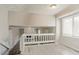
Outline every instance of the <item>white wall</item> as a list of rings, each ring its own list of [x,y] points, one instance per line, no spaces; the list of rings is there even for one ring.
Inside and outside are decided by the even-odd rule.
[[[55,17],[53,16],[45,15],[33,14],[29,14],[29,18],[28,23],[29,26],[55,26]]]

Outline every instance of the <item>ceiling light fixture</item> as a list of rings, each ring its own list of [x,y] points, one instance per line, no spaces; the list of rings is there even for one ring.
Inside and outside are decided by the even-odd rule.
[[[57,7],[56,4],[51,4],[50,7],[52,8],[56,8]]]

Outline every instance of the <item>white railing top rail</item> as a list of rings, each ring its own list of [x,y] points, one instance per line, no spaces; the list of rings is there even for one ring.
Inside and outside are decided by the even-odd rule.
[[[38,35],[42,36],[43,34],[43,36],[48,35],[56,35],[54,33],[50,33],[40,34],[27,34],[25,33],[21,36],[29,36],[27,35],[36,36],[40,36]]]

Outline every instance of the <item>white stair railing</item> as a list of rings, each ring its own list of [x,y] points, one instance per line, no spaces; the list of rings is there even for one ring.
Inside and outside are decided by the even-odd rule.
[[[20,48],[21,52],[23,52],[26,46],[33,45],[37,45],[38,44],[45,43],[43,44],[48,43],[55,42],[55,34],[49,34],[51,33],[47,34],[23,34],[21,38],[20,39]]]
[[[49,42],[53,42],[55,39],[55,34],[24,34],[26,35],[22,35],[25,36],[20,40],[23,40],[23,43],[27,44],[36,43],[40,43]]]

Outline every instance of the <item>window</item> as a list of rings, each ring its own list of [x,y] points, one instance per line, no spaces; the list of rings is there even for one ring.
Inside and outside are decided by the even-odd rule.
[[[72,36],[72,17],[65,17],[67,18],[63,18],[62,21],[62,31],[64,36]]]
[[[79,14],[75,15],[74,15],[62,18],[62,32],[63,36],[70,36],[79,37]]]
[[[74,30],[73,35],[75,36],[79,36],[79,15],[74,16],[74,20],[73,18],[74,22]]]

